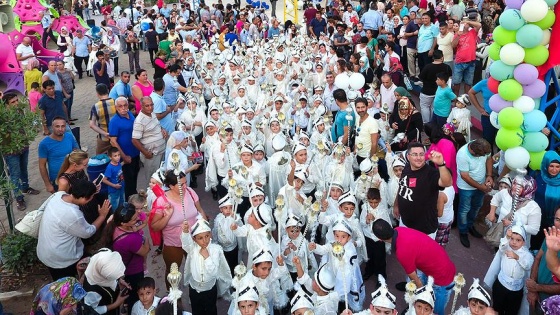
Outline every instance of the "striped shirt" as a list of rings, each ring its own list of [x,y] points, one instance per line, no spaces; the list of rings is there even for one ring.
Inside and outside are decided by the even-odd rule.
[[[97,124],[99,128],[106,132],[110,131],[109,130],[108,126],[111,119],[116,113],[116,109],[113,98],[108,98],[99,101],[92,106],[90,113],[89,120],[91,120],[94,116],[97,121]],[[102,141],[109,141],[109,139],[103,135],[98,135]]]
[[[134,125],[132,135],[132,139],[138,139],[146,149],[156,154],[164,152],[165,148],[165,139],[163,138],[162,129],[159,121],[153,112],[150,117],[142,112],[140,112],[134,121]]]

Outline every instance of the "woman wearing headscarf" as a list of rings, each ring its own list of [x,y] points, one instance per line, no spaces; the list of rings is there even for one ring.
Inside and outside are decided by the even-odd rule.
[[[410,95],[403,87],[398,87],[395,91],[395,95],[398,95],[395,107],[398,110],[394,110],[389,119],[390,126],[394,131],[395,137],[391,145],[391,149],[396,152],[405,150],[409,142],[420,141],[420,134],[423,128],[423,124],[421,115],[412,102],[408,97],[402,95]],[[400,141],[396,142],[399,137]]]
[[[99,314],[114,315],[118,315],[120,307],[128,297],[131,288],[125,281],[121,279],[124,276],[126,268],[119,253],[105,248],[92,256],[85,272],[85,277],[83,287],[88,293],[84,299],[84,303],[92,308]]]
[[[66,26],[63,26],[60,31],[59,36],[57,40],[57,44],[61,53],[63,53],[67,50],[72,51],[72,43],[73,37],[71,33],[68,30]]]
[[[544,239],[544,234],[541,229],[550,227],[554,225],[554,215],[556,210],[560,204],[560,176],[557,175],[560,173],[560,155],[554,151],[547,151],[542,159],[540,171],[535,174],[537,188],[534,199],[540,207],[542,211],[542,217],[539,232],[533,239],[531,248],[540,248]]]
[[[177,154],[178,159],[179,163],[179,170],[184,173],[187,177],[187,184],[190,184],[190,180],[191,178],[190,173],[195,170],[199,168],[201,164],[193,164],[188,158],[193,152],[188,153],[186,149],[187,149],[191,140],[188,136],[184,131],[176,131],[171,134],[166,145],[165,157],[166,165],[166,170],[174,170],[174,158],[172,158],[172,154]]]
[[[30,315],[52,315],[56,314],[65,315],[74,314],[77,304],[85,297],[87,293],[77,279],[72,277],[64,277],[46,285],[41,288],[33,301],[30,313]]]
[[[504,231],[513,224],[513,221],[517,222],[523,226],[527,234],[527,238],[524,245],[528,247],[530,243],[531,235],[536,235],[539,230],[541,219],[541,209],[537,203],[533,199],[538,186],[535,179],[529,176],[516,175],[513,181],[511,189],[503,189],[494,195],[490,204],[490,211],[486,218],[492,222],[499,222],[496,220],[501,220],[504,225]],[[512,205],[516,195],[517,203],[514,210]]]
[[[369,60],[367,56],[363,56],[359,58],[360,73],[364,76],[365,80],[365,81],[364,85],[362,89],[366,91],[370,89],[370,84],[373,82],[374,78],[374,72],[370,66],[369,64]]]
[[[112,28],[107,28],[107,32],[104,32],[104,34],[102,37],[102,43],[106,45],[110,50],[110,55],[113,60],[114,64],[114,72],[115,74],[119,74],[118,69],[118,65],[119,53],[121,45],[119,38],[117,35],[115,35]]]

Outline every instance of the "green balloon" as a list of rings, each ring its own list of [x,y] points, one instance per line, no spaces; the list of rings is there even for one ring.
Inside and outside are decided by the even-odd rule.
[[[513,129],[520,128],[523,122],[523,113],[519,109],[512,107],[506,107],[499,112],[498,117],[498,122],[500,126],[504,128]]]
[[[506,150],[521,145],[523,140],[523,133],[520,128],[514,129],[508,129],[503,127],[498,130],[496,137],[496,145],[502,150]]]
[[[545,135],[541,132],[527,132],[529,133],[525,133],[524,138],[522,145],[527,151],[532,152],[540,152],[544,150],[548,147],[549,143],[549,141],[546,135]]]
[[[546,152],[547,151],[542,151],[540,152],[529,152],[530,158],[529,167],[533,170],[540,170],[542,161]]]
[[[496,61],[500,60],[500,52],[501,46],[497,43],[495,42],[491,44],[488,49],[489,55],[492,60]]]
[[[501,47],[509,43],[515,43],[516,41],[516,31],[513,31],[507,30],[501,26],[499,26],[494,29],[493,36],[494,41],[498,43]]]
[[[553,10],[549,9],[545,17],[539,21],[531,23],[529,24],[533,24],[539,27],[543,30],[551,28],[555,21],[555,14]]]
[[[544,64],[548,59],[549,55],[549,51],[548,50],[545,46],[539,45],[538,46],[531,48],[525,48],[525,55],[524,62],[527,63],[531,64],[535,66],[540,66]]]
[[[519,29],[516,35],[516,39],[520,46],[527,48],[531,48],[535,47],[540,44],[543,38],[543,31],[539,26],[531,24],[527,24]]]
[[[505,64],[505,63],[499,60],[494,62],[490,65],[490,66],[489,70],[492,77],[497,80],[499,81],[503,81],[514,78],[514,74],[515,66]]]
[[[498,89],[498,93],[504,100],[509,101],[513,101],[517,99],[522,95],[523,91],[522,85],[520,83],[513,79],[510,79],[503,81],[499,84]]]

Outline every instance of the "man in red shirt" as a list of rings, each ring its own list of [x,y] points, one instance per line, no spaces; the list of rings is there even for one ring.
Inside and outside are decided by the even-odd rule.
[[[317,10],[313,5],[312,3],[309,3],[307,8],[304,12],[304,16],[307,28],[309,28],[311,21],[315,16],[317,12]]]
[[[444,248],[426,234],[410,228],[402,227],[393,228],[390,224],[383,220],[376,220],[372,228],[374,235],[384,242],[391,244],[392,251],[410,279],[414,281],[417,287],[425,286],[428,276],[434,277],[434,287],[435,301],[434,314],[444,314],[445,308],[451,294],[451,291],[454,286],[454,276],[456,272],[456,267],[447,254]]]
[[[464,20],[460,22],[459,29],[454,37],[452,44],[453,48],[456,49],[456,54],[454,62],[453,76],[452,79],[453,86],[452,88],[454,93],[459,93],[461,83],[464,83],[464,91],[469,91],[473,84],[474,73],[476,61],[476,51],[478,39],[478,33],[481,27],[481,23],[470,20]]]

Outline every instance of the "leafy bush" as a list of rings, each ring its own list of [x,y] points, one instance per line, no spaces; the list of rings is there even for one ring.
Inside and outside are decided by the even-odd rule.
[[[31,237],[16,231],[7,235],[2,241],[2,254],[4,267],[8,270],[15,273],[21,273],[30,267],[39,262],[39,260],[36,254],[37,239]]]

